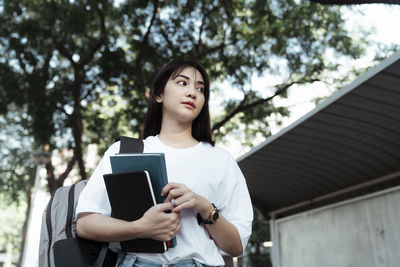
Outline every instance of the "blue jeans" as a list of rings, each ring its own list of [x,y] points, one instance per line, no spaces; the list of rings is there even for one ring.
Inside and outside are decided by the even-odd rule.
[[[138,257],[134,255],[130,254],[119,253],[117,263],[115,267],[211,267],[198,262],[194,260],[186,260],[177,262],[165,263],[161,263],[146,259]]]

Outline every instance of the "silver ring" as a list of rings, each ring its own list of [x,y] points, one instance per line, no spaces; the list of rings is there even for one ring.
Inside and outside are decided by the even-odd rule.
[[[175,207],[175,199],[171,199],[170,203]]]

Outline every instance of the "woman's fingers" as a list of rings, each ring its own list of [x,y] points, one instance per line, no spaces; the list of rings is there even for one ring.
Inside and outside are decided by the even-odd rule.
[[[162,211],[166,211],[171,210],[175,207],[169,202],[164,202],[166,203],[162,203],[155,206]]]
[[[186,188],[175,188],[170,190],[166,199],[165,202],[171,202],[172,199],[175,199],[176,202],[176,199],[191,192],[191,191]]]
[[[197,208],[196,204],[197,202],[198,196],[183,184],[177,183],[169,183],[162,189],[162,194],[167,194],[167,196],[165,200],[165,203],[170,203],[173,207],[172,211],[175,212],[179,212],[184,209],[188,208],[192,208],[196,209]]]
[[[180,214],[172,212],[173,213],[165,213],[165,211],[173,209],[172,203],[161,203],[163,204],[158,204],[149,209],[143,216],[142,218],[144,226],[143,237],[166,241],[169,240],[179,232],[180,227]]]
[[[165,202],[169,202],[173,199],[177,198],[189,192],[191,192],[184,184],[174,183],[169,183],[163,188],[162,193],[163,196],[167,195]]]
[[[175,205],[175,206],[172,210],[173,213],[178,213],[184,209],[189,208],[194,208],[194,202],[196,202],[192,199],[188,199],[190,200],[184,201],[181,203],[177,205]],[[176,200],[175,203],[177,202]]]
[[[182,185],[182,184],[170,182],[171,183],[169,183],[163,187],[162,191],[161,192],[161,196],[164,196],[168,194],[171,189],[176,188],[177,188]]]

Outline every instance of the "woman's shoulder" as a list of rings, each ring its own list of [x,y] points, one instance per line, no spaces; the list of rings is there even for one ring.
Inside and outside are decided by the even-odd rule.
[[[157,144],[158,139],[157,136],[147,136],[146,138],[142,139],[145,145],[147,144],[148,145]]]
[[[119,141],[117,141],[115,142],[109,146],[104,155],[113,155],[117,153],[119,153],[120,148],[120,144],[121,142]]]
[[[219,145],[214,145],[214,146],[208,143],[204,143],[203,141],[202,145],[203,143],[204,148],[216,156],[223,158],[229,159],[233,159],[233,157],[229,151],[223,147]]]

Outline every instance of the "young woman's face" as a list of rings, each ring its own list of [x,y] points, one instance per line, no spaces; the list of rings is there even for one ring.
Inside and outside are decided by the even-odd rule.
[[[162,94],[156,98],[157,103],[162,103],[163,113],[163,119],[173,119],[183,123],[190,123],[198,116],[201,111],[205,101],[204,90],[204,81],[200,72],[196,69],[192,67],[186,67],[174,78],[170,77],[165,87],[163,94]]]

